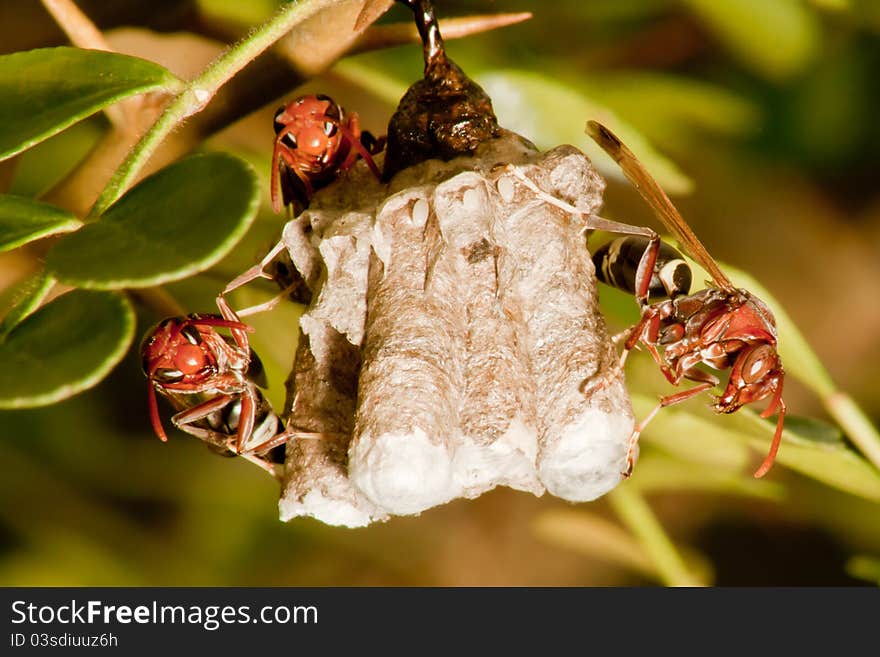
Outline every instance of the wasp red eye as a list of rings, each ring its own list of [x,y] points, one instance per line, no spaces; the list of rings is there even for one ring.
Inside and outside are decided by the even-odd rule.
[[[180,371],[167,368],[158,368],[152,375],[152,379],[157,382],[163,384],[167,384],[180,382],[184,377],[184,373]]]
[[[331,137],[337,132],[337,127],[334,123],[326,122],[324,125],[324,132],[326,136]]]
[[[289,132],[280,140],[288,146],[293,149],[297,149],[298,145],[297,141],[293,132]]]
[[[747,384],[753,383],[764,379],[773,367],[774,361],[772,357],[772,350],[769,346],[763,345],[751,350],[746,356],[742,365],[741,373],[743,381]]]
[[[325,97],[321,100],[326,100],[328,105],[324,113],[327,117],[338,121],[341,120],[341,110],[339,106],[333,101],[327,97]]]
[[[181,329],[180,333],[189,343],[193,345],[199,345],[202,341],[201,335],[196,327],[190,324],[187,324]]]

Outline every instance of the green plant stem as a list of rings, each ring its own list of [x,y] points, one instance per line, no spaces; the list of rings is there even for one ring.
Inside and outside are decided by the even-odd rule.
[[[338,1],[336,0],[305,0],[291,3],[249,36],[229,49],[184,88],[169,104],[153,125],[133,148],[113,175],[90,211],[88,218],[95,219],[105,212],[126,190],[166,136],[188,117],[201,111],[221,87],[249,63],[287,33],[295,26]]]
[[[843,429],[847,435],[869,461],[880,470],[880,434],[853,399],[841,390],[823,398],[826,408]]]
[[[666,586],[704,586],[705,583],[701,581],[689,570],[682,557],[643,497],[632,485],[621,484],[608,497],[610,504],[624,523],[636,537],[652,561],[661,580]]]

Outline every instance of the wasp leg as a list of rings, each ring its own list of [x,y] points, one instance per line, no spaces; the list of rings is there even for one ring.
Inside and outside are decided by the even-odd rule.
[[[631,225],[604,218],[594,214],[588,214],[586,218],[587,224],[582,230],[600,230],[608,232],[630,235],[636,235],[646,237],[653,241],[657,241],[657,248],[659,252],[659,234],[651,228]],[[508,165],[507,170],[538,197],[547,203],[556,207],[568,213],[580,216],[586,215],[574,206],[549,194],[543,190],[514,165]]]
[[[604,376],[587,380],[581,384],[581,392],[586,395],[593,394],[604,388],[621,375],[630,351],[634,349],[640,341],[648,348],[662,369],[667,368],[653,344],[659,334],[660,316],[657,310],[650,306],[646,305],[637,324],[611,339],[618,341],[625,335],[626,339],[619,361],[609,369]]]
[[[260,467],[266,471],[277,480],[281,481],[281,475],[276,468],[274,464],[261,457],[251,453],[241,453],[239,456]]]
[[[663,408],[683,402],[697,396],[703,392],[711,389],[719,383],[719,379],[713,375],[694,368],[686,371],[684,376],[688,379],[699,382],[695,387],[669,395],[661,397],[659,402],[650,413],[637,424],[629,440],[626,470],[622,473],[624,477],[629,477],[632,473],[640,435],[648,424],[657,414]]]
[[[249,386],[242,394],[241,399],[241,408],[236,438],[235,452],[240,455],[245,451],[244,447],[250,439],[253,433],[256,417],[256,409],[257,405],[253,390],[253,386]]]
[[[274,246],[260,262],[247,270],[228,283],[221,293],[221,297],[242,286],[261,277],[272,281],[272,276],[265,272],[265,268],[287,247],[282,240]]]
[[[205,418],[211,414],[223,408],[235,399],[235,395],[221,394],[213,398],[176,414],[172,418],[173,424],[179,428],[186,431],[184,426]]]
[[[271,310],[284,300],[288,298],[291,294],[301,287],[300,281],[295,281],[290,285],[285,287],[282,291],[265,302],[248,307],[237,311],[237,316],[242,317],[252,315]]]
[[[381,174],[372,156],[373,155],[363,144],[360,139],[360,134],[359,119],[357,114],[353,112],[349,115],[349,126],[339,124],[338,126],[341,132],[354,150],[363,158],[365,162],[377,179],[381,180]],[[353,166],[355,159],[348,163],[348,157],[339,169],[344,171]]]
[[[259,306],[247,308],[237,313],[232,309],[225,297],[234,290],[258,278],[264,278],[272,280],[272,276],[264,270],[286,247],[282,240],[272,248],[266,256],[256,265],[247,270],[228,283],[216,299],[216,303],[223,317],[228,320],[239,321],[241,316],[259,312]],[[232,330],[233,335],[238,346],[249,352],[249,342],[246,335],[243,331]],[[273,306],[267,306],[266,310]]]
[[[192,424],[222,409],[235,399],[233,395],[220,395],[198,405],[175,414],[172,418],[172,423],[181,430],[200,439],[211,446],[222,448],[227,448],[227,435],[208,429],[196,426]]]

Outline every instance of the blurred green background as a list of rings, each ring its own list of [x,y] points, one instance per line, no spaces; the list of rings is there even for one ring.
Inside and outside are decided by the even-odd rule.
[[[763,482],[750,479],[762,448],[717,437],[734,418],[712,418],[707,436],[676,441],[660,419],[644,436],[643,455],[633,478],[613,497],[578,506],[503,489],[363,530],[336,529],[305,518],[284,524],[277,520],[277,484],[244,460],[219,458],[179,430],[163,445],[152,434],[146,408],[147,386],[134,348],[108,379],[93,390],[48,408],[0,413],[0,585],[605,585],[669,583],[656,564],[657,547],[675,542],[694,581],[722,585],[848,585],[880,582],[880,496],[836,487],[778,465]],[[838,384],[859,402],[876,424],[880,416],[880,121],[880,38],[880,4],[874,0],[561,0],[556,2],[436,0],[439,17],[532,10],[534,17],[525,23],[447,43],[451,56],[493,95],[501,122],[546,148],[566,142],[586,149],[585,120],[617,117],[654,147],[646,159],[714,255],[758,279],[786,309]],[[222,50],[218,35],[242,33],[273,13],[275,2],[129,2],[80,2],[84,11],[103,26],[114,49],[161,62],[175,73],[189,77]],[[268,203],[272,114],[281,98],[210,138],[202,148],[233,152],[254,164],[262,176],[264,202],[255,226],[233,254],[209,272],[167,288],[188,311],[210,311],[222,285],[258,259],[277,238],[281,223]],[[401,90],[422,74],[420,47],[406,46],[346,58],[325,74],[283,97],[321,90],[360,115],[366,128],[381,135]],[[106,129],[106,119],[96,115],[0,167],[1,190],[39,197],[72,169]],[[288,304],[253,318],[256,346],[271,377],[270,397],[279,408],[295,342],[298,307]],[[67,43],[38,1],[0,4],[0,41],[3,52]],[[652,214],[628,185],[612,178],[606,196],[606,216],[653,226]],[[0,256],[0,300],[6,308],[14,286],[36,268],[33,253],[14,251]],[[637,353],[627,366],[636,394],[654,395],[667,389],[648,356]],[[792,414],[829,420],[809,387],[789,379],[785,397]],[[615,330],[636,317],[632,300],[603,288],[601,295]],[[234,297],[236,306],[250,305],[272,294],[269,286]],[[139,306],[139,335],[160,318]],[[687,403],[694,417],[709,417],[703,398]],[[396,6],[381,22],[409,21],[407,12]]]

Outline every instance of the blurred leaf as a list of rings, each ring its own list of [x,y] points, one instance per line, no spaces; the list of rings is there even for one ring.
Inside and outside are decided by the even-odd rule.
[[[532,525],[533,532],[540,540],[586,556],[630,569],[652,579],[657,579],[657,571],[642,546],[619,525],[596,514],[580,510],[552,510],[539,515]],[[682,553],[689,570],[695,573],[700,580],[707,581],[712,579],[712,567],[703,556],[691,549],[683,548]]]
[[[137,58],[114,53],[67,47],[30,50],[0,57],[0,160],[15,155],[104,107],[129,96],[161,89],[172,90],[180,87],[180,81],[160,65]]]
[[[764,77],[775,80],[785,79],[801,71],[817,53],[820,45],[821,32],[817,18],[800,0],[723,0],[685,0],[686,4],[694,11],[736,58],[755,73]]]
[[[795,415],[787,414],[785,420],[785,426],[793,432],[798,438],[812,442],[829,444],[839,447],[843,447],[843,435],[839,428],[826,422],[817,419]]]
[[[568,5],[567,10],[578,16],[583,16],[593,21],[605,22],[620,21],[640,21],[663,15],[669,11],[670,7],[677,0],[593,0],[589,2],[567,0],[554,3],[564,7]]]
[[[705,467],[695,467],[692,463],[647,450],[639,459],[637,466],[637,476],[633,477],[630,483],[646,493],[663,492],[711,493],[742,496],[778,502],[786,499],[786,490],[783,485],[769,480],[742,476],[741,472],[734,472],[719,468]],[[656,434],[651,439],[652,445],[657,443]]]
[[[851,11],[856,20],[856,24],[871,29],[875,32],[880,32],[880,4],[875,0],[851,0]]]
[[[147,287],[184,278],[212,266],[231,250],[251,225],[258,209],[259,193],[255,172],[243,161],[225,154],[214,153],[194,156],[168,166],[140,183],[128,192],[97,221],[60,240],[47,255],[47,266],[61,281],[81,287],[96,289],[117,289],[127,287]]]
[[[55,279],[47,275],[43,270],[23,282],[16,291],[12,307],[5,315],[0,323],[0,342],[22,321],[36,310],[45,298],[55,283]]]
[[[707,586],[711,582],[704,569],[700,573],[685,559],[683,554],[673,540],[666,532],[660,521],[637,487],[623,482],[607,495],[608,502],[623,523],[632,533],[643,548],[656,569],[661,581],[668,586]]]
[[[790,426],[786,425],[776,462],[823,483],[873,501],[880,501],[880,472],[862,457],[843,443],[816,442],[811,435],[802,435],[798,433],[799,426]],[[760,453],[766,452],[775,429],[775,422],[763,419],[750,409],[741,409],[738,413],[726,417],[727,422],[734,428],[740,428],[743,432],[754,436],[756,431],[764,436],[752,438],[749,443]]]
[[[15,165],[14,179],[8,193],[34,198],[41,198],[50,190],[70,171],[87,156],[107,129],[107,119],[101,114],[96,114],[49,138],[17,156],[13,161]]]
[[[59,297],[30,316],[17,326],[0,346],[0,408],[22,408],[48,405],[70,397],[93,386],[105,377],[124,355],[133,338],[135,323],[134,312],[126,298],[115,294],[77,290]]]
[[[689,410],[689,406],[678,406],[664,409],[647,425],[644,434],[651,442],[688,461],[704,464],[709,467],[730,471],[742,470],[750,462],[750,452],[742,440],[738,440],[734,434],[726,430],[724,423],[713,417],[705,418]],[[659,400],[635,393],[631,396],[636,417],[645,417],[657,404]],[[708,395],[703,401],[708,401]]]
[[[737,446],[750,445],[762,458],[769,447],[775,428],[775,421],[762,418],[748,406],[731,415],[716,415],[706,404],[695,401],[663,409],[647,426],[643,438],[686,461],[702,463],[726,470],[753,468],[757,466],[758,460],[745,458]],[[880,472],[841,441],[816,440],[819,421],[796,421],[786,425],[776,462],[823,483],[873,501],[880,501]],[[656,402],[641,394],[633,393],[632,397],[637,417],[643,417]],[[806,426],[807,433],[799,433]]]
[[[585,556],[598,559],[634,570],[653,579],[657,573],[641,545],[627,532],[617,524],[598,515],[584,511],[566,510],[554,510],[539,514],[532,526],[534,534],[544,542],[571,550]]]
[[[533,141],[539,148],[546,149],[562,144],[576,145],[587,153],[603,176],[624,179],[616,164],[596,145],[584,136],[584,127],[588,119],[597,120],[610,127],[638,156],[652,172],[663,187],[671,194],[682,194],[690,192],[693,186],[692,181],[672,162],[654,150],[640,133],[614,115],[610,110],[588,98],[572,88],[537,74],[523,71],[507,70],[488,72],[477,76],[477,80],[492,98],[494,107],[501,125]]]
[[[812,5],[819,9],[835,12],[843,12],[851,9],[851,5],[850,0],[808,0]]]
[[[278,8],[278,0],[250,0],[246,2],[230,2],[226,0],[198,0],[200,13],[211,19],[221,19],[225,21],[247,25],[254,25],[268,20]]]
[[[408,84],[400,79],[385,72],[381,67],[376,65],[364,64],[363,60],[371,61],[375,58],[367,57],[360,57],[356,59],[346,59],[336,63],[333,68],[333,73],[370,92],[377,97],[387,102],[393,106],[396,106],[407,89]]]
[[[678,146],[692,136],[694,127],[700,132],[710,132],[722,135],[741,136],[753,132],[759,125],[761,118],[760,110],[754,103],[720,86],[696,79],[675,75],[628,71],[619,73],[590,75],[581,85],[591,97],[602,98],[602,102],[624,115],[655,141],[667,147]]]
[[[853,577],[874,583],[875,585],[880,586],[880,558],[872,556],[862,555],[853,556],[847,563],[846,568],[847,573]]]
[[[0,198],[0,252],[12,249],[27,243],[56,233],[72,231],[81,226],[81,222],[71,213],[49,204],[18,196],[3,194]]]

